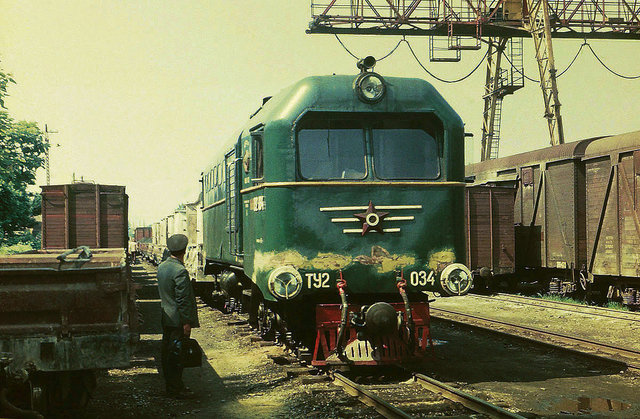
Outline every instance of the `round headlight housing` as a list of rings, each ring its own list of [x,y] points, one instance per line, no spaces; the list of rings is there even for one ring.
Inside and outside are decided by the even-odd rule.
[[[465,295],[471,288],[473,280],[471,272],[465,265],[458,263],[453,263],[444,268],[440,276],[440,284],[442,289],[449,295]]]
[[[373,72],[362,72],[357,78],[355,82],[355,89],[359,98],[366,103],[376,103],[383,99],[386,92],[386,86],[383,77]]]
[[[271,294],[280,299],[291,299],[297,296],[302,290],[303,281],[299,272],[291,266],[284,266],[274,269],[270,274],[268,280],[268,287]]]

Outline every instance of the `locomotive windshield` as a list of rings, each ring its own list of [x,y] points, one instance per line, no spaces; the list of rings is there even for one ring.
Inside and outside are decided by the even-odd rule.
[[[372,129],[372,136],[374,169],[376,177],[387,180],[412,179],[436,179],[439,175],[439,160],[436,139],[422,129]]]
[[[298,135],[298,147],[300,163],[300,171],[303,178],[311,180],[320,179],[324,180],[331,179],[362,179],[366,177],[365,148],[363,128],[312,128],[301,130]]]
[[[392,114],[376,115],[369,114],[357,119],[348,119],[336,114],[310,113],[298,125],[297,136],[299,171],[302,178],[308,180],[359,180],[367,178],[369,173],[382,180],[416,180],[435,179],[439,177],[441,152],[437,138],[441,128],[432,115],[420,114],[408,119],[405,115],[401,116]]]

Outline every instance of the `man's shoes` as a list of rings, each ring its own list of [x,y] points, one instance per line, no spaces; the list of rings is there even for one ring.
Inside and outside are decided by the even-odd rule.
[[[195,393],[187,388],[181,390],[180,391],[167,393],[168,396],[172,398],[183,400],[189,399],[193,399],[196,397]]]

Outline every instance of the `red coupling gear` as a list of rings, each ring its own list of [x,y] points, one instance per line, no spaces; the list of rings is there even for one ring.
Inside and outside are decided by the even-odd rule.
[[[347,285],[346,281],[343,277],[342,271],[340,269],[339,274],[339,278],[337,282],[336,281],[336,286],[341,294],[343,294],[345,291]]]
[[[403,269],[401,269],[400,276],[399,280],[398,278],[397,280],[397,284],[396,284],[398,289],[401,293],[406,290],[407,283],[406,280],[403,275]]]

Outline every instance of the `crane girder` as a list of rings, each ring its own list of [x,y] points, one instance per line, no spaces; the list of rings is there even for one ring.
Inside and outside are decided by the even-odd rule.
[[[312,0],[309,33],[413,35],[447,35],[449,25],[458,36],[473,36],[478,32],[476,27],[480,25],[482,36],[507,37],[531,37],[525,26],[528,13],[527,0],[330,0]],[[640,39],[640,6],[637,1],[631,3],[627,0],[546,0],[550,18],[549,29],[554,38],[601,39]]]

